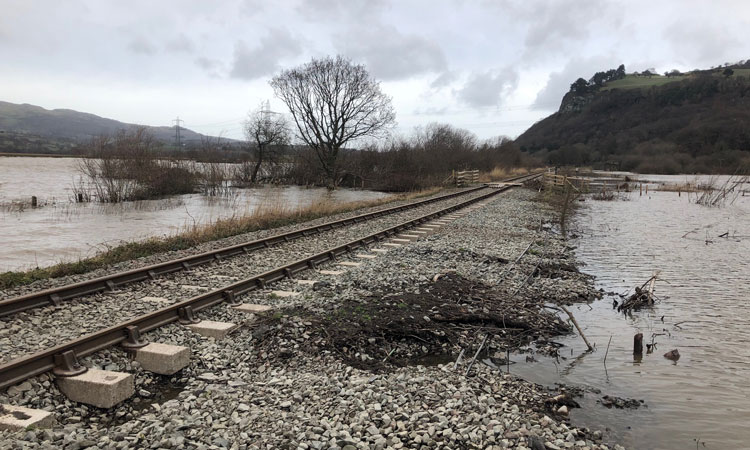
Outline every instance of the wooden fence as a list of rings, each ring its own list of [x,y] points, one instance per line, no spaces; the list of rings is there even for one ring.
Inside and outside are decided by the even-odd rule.
[[[588,192],[590,179],[579,177],[571,177],[564,175],[557,175],[549,172],[544,174],[544,184],[550,188],[563,190],[567,184],[569,185],[579,192]]]
[[[466,171],[454,171],[453,176],[456,186],[461,187],[466,186],[471,184],[475,184],[479,182],[479,170],[470,170]]]

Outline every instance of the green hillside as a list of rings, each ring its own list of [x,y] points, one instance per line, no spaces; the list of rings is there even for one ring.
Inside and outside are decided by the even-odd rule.
[[[538,157],[548,163],[559,165],[572,164],[602,167],[607,163],[613,163],[622,169],[641,172],[680,173],[709,172],[732,172],[741,166],[750,166],[750,68],[735,67],[731,75],[723,75],[724,68],[707,71],[698,71],[684,76],[626,76],[597,87],[585,82],[574,85],[564,99],[558,112],[535,124],[515,140],[521,150]]]
[[[5,131],[0,130],[0,153],[37,154],[66,154],[71,152],[75,146],[75,142],[70,140],[49,138],[31,134]]]
[[[656,75],[648,76],[631,74],[627,74],[625,78],[609,82],[602,86],[601,90],[647,88],[685,80],[695,76],[699,76],[699,74],[688,73],[686,74],[667,76],[663,75]],[[738,77],[750,77],[750,69],[733,69],[733,76]],[[712,76],[719,78],[724,77],[722,73],[723,69],[718,69],[712,73]]]

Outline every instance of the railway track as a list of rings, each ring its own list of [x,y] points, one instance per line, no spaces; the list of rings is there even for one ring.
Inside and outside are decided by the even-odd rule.
[[[252,291],[266,288],[269,284],[287,278],[292,278],[302,272],[318,268],[322,265],[347,256],[356,250],[380,243],[401,232],[491,197],[512,187],[510,185],[480,193],[482,187],[469,191],[478,195],[454,204],[322,251],[198,295],[178,302],[26,356],[22,356],[0,365],[0,390],[29,378],[54,369],[60,374],[80,372],[81,368],[76,359],[118,344],[131,347],[140,345],[140,334],[176,321],[187,323],[195,322],[194,315],[198,311],[223,303],[234,305],[240,304],[239,297]],[[156,278],[148,272],[158,265],[163,270],[156,275],[192,268],[199,264],[185,266],[181,262],[189,258],[202,264],[213,261],[221,261],[228,257],[288,242],[292,240],[366,220],[365,215],[374,218],[404,210],[404,206],[423,205],[460,196],[464,191],[427,200],[287,233],[198,255],[71,285],[43,291],[3,302],[34,302],[19,299],[45,299],[44,305],[50,305],[50,295],[58,295],[60,299],[69,299],[106,290],[112,290],[125,284]],[[521,183],[542,175],[538,173],[505,180]],[[30,306],[15,312],[35,308]]]
[[[117,273],[80,282],[43,290],[11,298],[0,300],[0,318],[32,309],[51,305],[57,306],[68,300],[105,291],[113,291],[119,287],[127,284],[149,280],[154,280],[162,276],[217,262],[240,255],[250,253],[273,246],[382,217],[469,194],[485,188],[477,187],[411,203],[321,224],[217,249],[177,259]]]

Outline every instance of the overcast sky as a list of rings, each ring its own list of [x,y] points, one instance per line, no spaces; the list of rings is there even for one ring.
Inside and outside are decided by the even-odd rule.
[[[284,105],[274,97],[268,81],[277,72],[321,56],[341,54],[366,65],[393,101],[397,115],[397,132],[407,133],[415,126],[441,121],[470,130],[482,138],[500,135],[517,136],[536,121],[555,111],[563,95],[574,80],[624,63],[628,72],[654,67],[659,71],[703,68],[750,58],[750,0],[632,0],[616,2],[593,0],[488,0],[484,1],[430,0],[240,0],[228,1],[117,0],[0,0],[0,100],[88,112],[122,121],[152,125],[170,125],[177,115],[184,120],[184,126],[203,133],[241,138],[241,122],[248,112],[268,98],[274,111],[286,112]]]

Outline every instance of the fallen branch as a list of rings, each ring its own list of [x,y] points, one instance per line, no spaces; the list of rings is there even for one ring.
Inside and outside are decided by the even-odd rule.
[[[489,336],[489,333],[487,333],[481,343],[479,347],[472,360],[468,366],[466,372],[465,371],[465,376],[469,376],[468,375],[471,369],[487,340]]]
[[[606,367],[606,361],[608,353],[609,348],[611,343],[612,338],[612,334],[609,339],[603,363]]]
[[[572,313],[566,308],[564,306],[560,306],[560,307],[569,317],[581,336],[586,345],[588,349],[588,351],[593,351],[594,349],[589,342],[585,336],[583,332]]]
[[[528,245],[524,250],[510,265],[505,267],[500,277],[498,278],[502,281],[504,278],[506,273],[520,261],[522,257],[526,254],[533,244],[533,241],[528,244]]]

